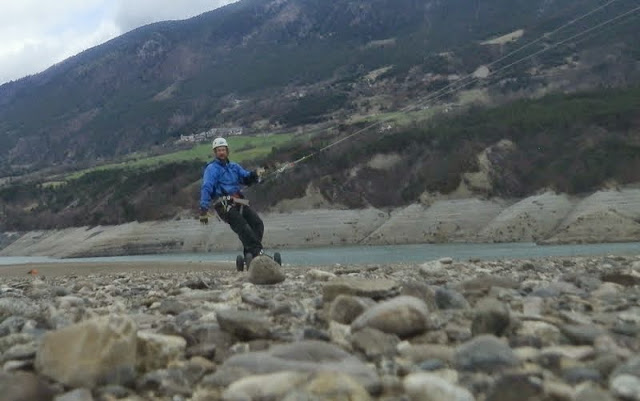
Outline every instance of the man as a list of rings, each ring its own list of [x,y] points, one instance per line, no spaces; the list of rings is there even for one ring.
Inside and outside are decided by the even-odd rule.
[[[249,205],[241,191],[241,186],[248,186],[258,182],[263,170],[247,171],[238,164],[229,160],[229,147],[225,138],[216,138],[212,144],[213,152],[215,159],[209,163],[205,169],[201,188],[200,207],[200,222],[208,225],[208,213],[210,202],[214,199],[214,209],[221,219],[227,223],[238,236],[243,245],[247,267],[253,257],[263,254],[262,240],[264,231],[264,224],[258,215]]]

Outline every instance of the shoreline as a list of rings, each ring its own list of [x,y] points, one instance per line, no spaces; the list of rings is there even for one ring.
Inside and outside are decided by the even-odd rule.
[[[463,243],[536,243],[544,245],[632,242],[640,242],[640,189],[628,189],[600,191],[580,199],[549,192],[518,200],[471,198],[447,199],[434,199],[391,210],[373,208],[361,209],[307,209],[262,213],[265,229],[263,244],[267,249],[335,246]],[[240,241],[225,223],[215,223],[203,227],[197,220],[188,218],[176,219],[167,221],[133,222],[115,226],[78,227],[54,230],[39,230],[22,233],[0,233],[0,238],[5,237],[0,256],[15,256],[24,255],[68,258],[118,256],[132,254],[196,253],[218,251],[228,252],[242,249]]]

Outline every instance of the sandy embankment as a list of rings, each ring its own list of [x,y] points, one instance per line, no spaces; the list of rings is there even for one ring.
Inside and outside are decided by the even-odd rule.
[[[216,262],[182,262],[178,261],[164,262],[153,262],[125,262],[87,263],[83,262],[37,263],[10,265],[4,265],[0,267],[0,277],[27,277],[32,270],[36,271],[35,277],[44,277],[79,276],[113,274],[163,274],[167,273],[184,274],[196,274],[217,271],[235,271],[234,263]]]
[[[640,241],[640,189],[629,188],[622,190],[600,191],[582,198],[548,192],[520,200],[490,199],[486,200],[474,198],[439,200],[430,205],[415,204],[388,212],[374,208],[359,210],[318,209],[293,211],[289,213],[266,213],[262,215],[265,225],[265,246],[271,249],[301,247],[364,244],[369,245],[450,242],[521,242],[560,243]],[[129,224],[107,227],[86,227],[26,233],[0,251],[0,256],[46,256],[62,258],[142,254],[204,252],[218,250],[237,250],[241,248],[238,240],[227,225],[214,219],[208,226],[202,226],[194,218],[180,220]]]

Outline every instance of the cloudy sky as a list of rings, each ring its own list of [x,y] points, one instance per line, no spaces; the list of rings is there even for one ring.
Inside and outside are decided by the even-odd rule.
[[[37,0],[0,0],[0,84],[42,71],[52,65],[78,53],[145,24],[165,20],[185,19],[236,1],[235,0]]]

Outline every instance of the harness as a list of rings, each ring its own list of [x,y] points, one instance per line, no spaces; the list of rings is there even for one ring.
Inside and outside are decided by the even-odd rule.
[[[225,195],[218,198],[213,204],[214,209],[217,205],[221,205],[225,213],[229,212],[233,206],[238,205],[240,206],[240,211],[242,214],[244,205],[249,206],[250,202],[246,199],[229,195]]]

